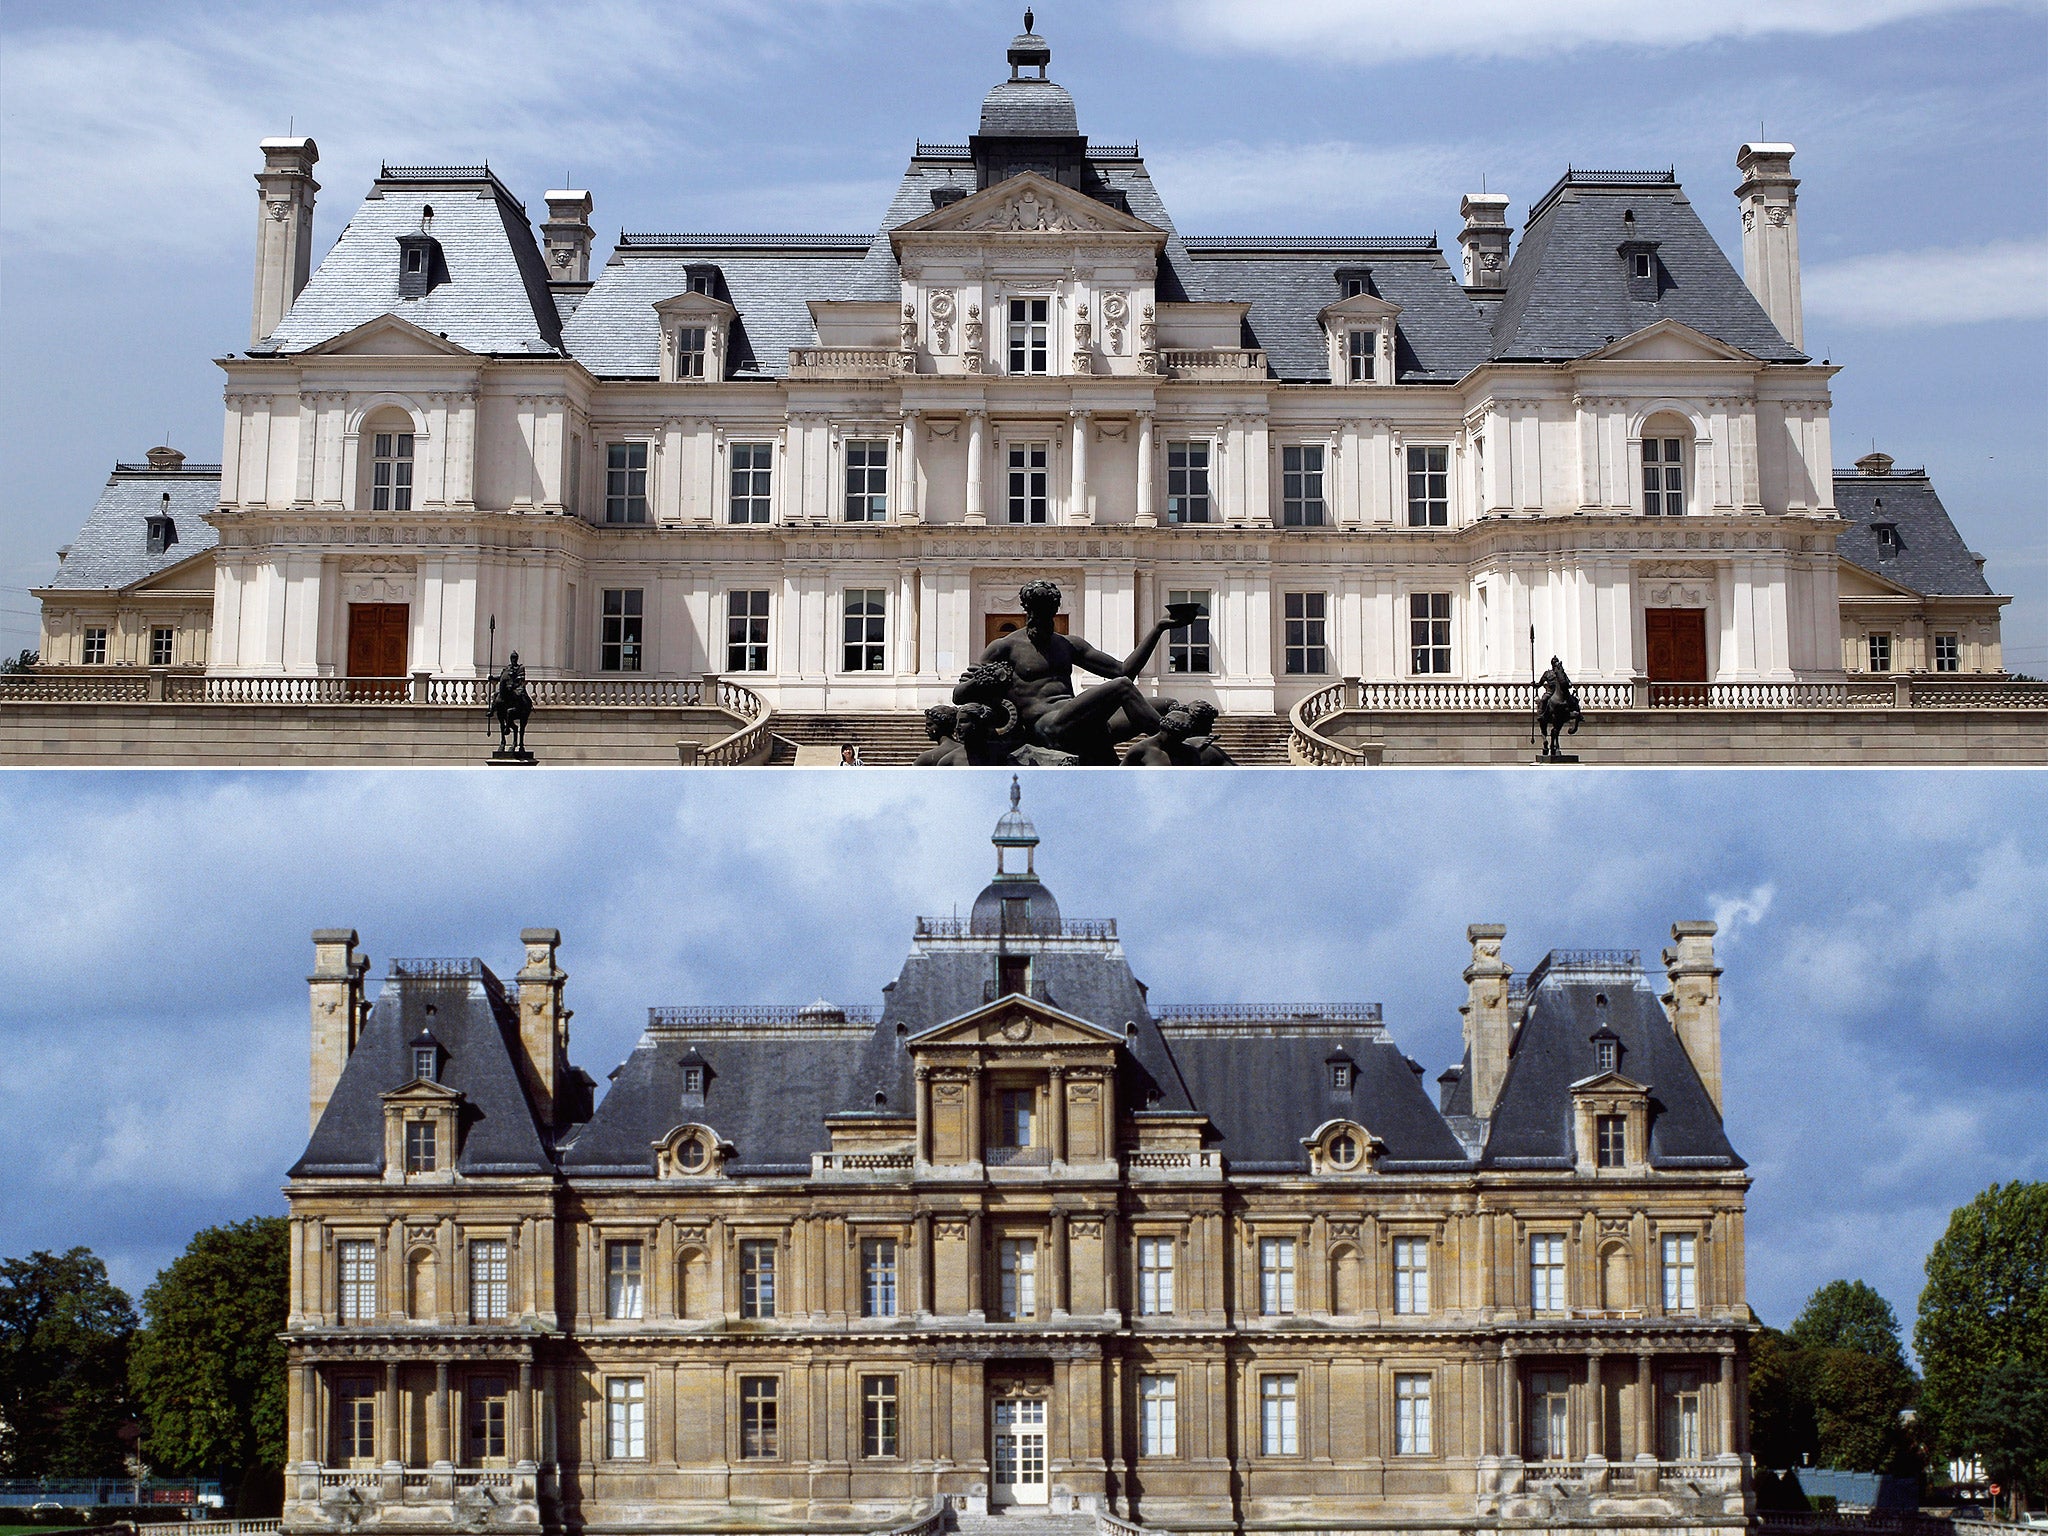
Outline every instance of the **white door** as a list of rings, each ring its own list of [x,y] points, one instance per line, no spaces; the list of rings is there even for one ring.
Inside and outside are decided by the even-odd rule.
[[[1046,1451],[1046,1404],[1043,1399],[1005,1398],[994,1402],[993,1460],[990,1499],[995,1504],[1041,1505],[1049,1503]]]

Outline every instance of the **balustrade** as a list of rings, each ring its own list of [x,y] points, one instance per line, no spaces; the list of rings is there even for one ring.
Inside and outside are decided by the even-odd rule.
[[[1165,349],[1159,354],[1162,370],[1167,376],[1186,379],[1231,379],[1264,378],[1268,371],[1266,354],[1263,349],[1233,348],[1217,348],[1200,349]]]

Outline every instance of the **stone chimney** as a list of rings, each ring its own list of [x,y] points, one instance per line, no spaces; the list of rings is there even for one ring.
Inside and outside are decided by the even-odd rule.
[[[1878,451],[1874,451],[1855,461],[1855,466],[1864,477],[1878,478],[1889,477],[1892,472],[1895,460],[1890,456]]]
[[[1679,921],[1672,926],[1673,947],[1665,950],[1662,956],[1671,988],[1662,998],[1677,1034],[1718,1113],[1722,1110],[1721,1050],[1718,979],[1722,971],[1715,965],[1714,940],[1718,926],[1711,920]]]
[[[357,953],[358,933],[349,929],[322,929],[313,931],[314,971],[308,978],[310,993],[311,1037],[310,1124],[315,1129],[360,1035],[365,1016],[364,981],[369,959]]]
[[[1470,1053],[1472,1114],[1488,1118],[1495,1107],[1505,1075],[1514,1021],[1509,1003],[1510,968],[1500,957],[1506,927],[1496,924],[1476,924],[1468,927],[1468,939],[1472,947],[1472,961],[1463,974],[1468,987],[1468,1002],[1460,1008],[1465,1043]]]
[[[315,196],[319,189],[311,174],[319,153],[311,137],[263,139],[259,146],[265,157],[265,168],[254,176],[259,186],[259,212],[251,338],[252,345],[268,337],[285,316],[310,277]]]
[[[594,206],[590,193],[582,190],[556,190],[545,193],[549,216],[542,226],[549,278],[554,283],[587,283],[593,231],[588,221]]]
[[[1741,146],[1736,163],[1744,178],[1736,193],[1742,212],[1744,274],[1747,285],[1786,340],[1803,349],[1803,327],[1795,179],[1789,170],[1795,147],[1785,143],[1752,143]]]
[[[1509,198],[1501,194],[1465,194],[1459,208],[1465,221],[1459,239],[1463,252],[1464,285],[1470,290],[1483,293],[1503,293],[1507,284],[1511,227],[1505,218]]]
[[[521,932],[526,962],[516,977],[520,1032],[520,1065],[543,1123],[556,1124],[569,1070],[567,1055],[569,1010],[562,1005],[566,974],[556,963],[561,934],[556,929],[530,928]]]

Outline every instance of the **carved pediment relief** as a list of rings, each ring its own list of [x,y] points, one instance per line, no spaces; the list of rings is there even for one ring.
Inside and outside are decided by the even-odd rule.
[[[1026,172],[898,227],[891,240],[899,244],[906,237],[960,233],[1007,234],[1155,236],[1163,242],[1165,231],[1038,174]]]
[[[1399,317],[1401,306],[1376,295],[1361,292],[1328,305],[1319,312],[1319,319],[1326,325],[1347,320],[1358,321],[1379,321]]]
[[[1012,995],[937,1026],[912,1038],[919,1047],[962,1045],[1012,1046],[1040,1050],[1065,1046],[1100,1046],[1122,1044],[1122,1037],[1044,1003]]]

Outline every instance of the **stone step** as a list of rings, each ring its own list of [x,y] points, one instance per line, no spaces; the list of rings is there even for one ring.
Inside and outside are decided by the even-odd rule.
[[[1088,1513],[1055,1514],[1044,1509],[1010,1506],[998,1512],[978,1515],[957,1510],[950,1515],[950,1528],[964,1536],[1097,1536],[1098,1526],[1094,1516]]]
[[[854,742],[866,766],[900,766],[910,764],[931,745],[925,733],[922,712],[904,711],[777,711],[770,726],[775,735],[796,746],[830,749],[834,759],[842,743]],[[1219,715],[1215,731],[1225,751],[1241,766],[1286,765],[1289,722],[1283,717],[1249,713]],[[778,745],[770,763],[790,766],[797,760],[793,749]]]

